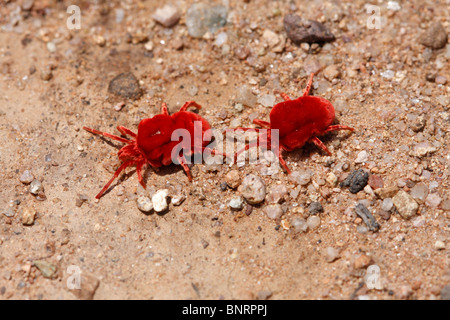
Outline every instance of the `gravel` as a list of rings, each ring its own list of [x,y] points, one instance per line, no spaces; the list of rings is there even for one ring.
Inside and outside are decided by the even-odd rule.
[[[369,177],[368,173],[363,170],[363,169],[352,171],[349,175],[340,185],[342,187],[349,187],[350,192],[354,194],[355,194],[364,189],[368,182],[368,177]]]
[[[303,233],[307,231],[308,229],[308,225],[305,219],[304,219],[296,217],[291,220],[291,224],[295,231],[299,233]]]
[[[265,94],[261,96],[260,96],[257,101],[260,104],[265,107],[273,107],[275,104],[276,97],[274,95],[270,94]]]
[[[442,198],[436,193],[432,193],[428,195],[425,201],[425,203],[428,207],[437,208],[441,202],[442,200]]]
[[[264,201],[266,194],[266,187],[264,181],[259,177],[251,174],[246,176],[243,181],[241,187],[241,191],[243,196],[248,203],[253,204],[258,204]]]
[[[403,218],[407,220],[415,216],[418,210],[419,206],[415,200],[406,192],[402,190],[401,190],[392,198],[394,205],[399,213]]]

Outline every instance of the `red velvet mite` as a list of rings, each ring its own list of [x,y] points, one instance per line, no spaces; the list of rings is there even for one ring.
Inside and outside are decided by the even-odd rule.
[[[200,105],[193,101],[188,101],[183,105],[179,111],[171,115],[168,112],[167,105],[163,102],[161,113],[151,118],[144,119],[138,124],[138,134],[122,126],[118,126],[117,129],[122,135],[131,137],[131,139],[124,138],[114,135],[85,127],[83,129],[94,134],[101,135],[127,144],[119,150],[118,156],[122,163],[108,183],[103,188],[96,197],[98,199],[102,196],[112,183],[126,167],[135,165],[140,184],[145,188],[145,183],[142,176],[142,168],[147,164],[153,167],[169,166],[172,162],[172,152],[175,147],[181,143],[178,141],[172,141],[172,133],[178,129],[185,129],[193,138],[190,142],[190,150],[184,154],[180,151],[176,156],[179,163],[183,168],[187,175],[189,180],[192,181],[192,177],[185,156],[204,152],[202,151],[207,150],[213,154],[221,154],[205,146],[210,142],[212,136],[209,123],[199,115],[186,110],[190,107],[201,109]],[[201,123],[201,137],[195,137],[194,126],[197,121]],[[201,140],[200,144],[194,145],[194,140]]]
[[[307,142],[311,142],[323,150],[330,155],[332,154],[318,137],[332,131],[341,130],[346,130],[355,131],[350,127],[342,125],[332,125],[335,118],[335,111],[331,102],[321,97],[313,96],[309,96],[314,74],[312,73],[302,96],[292,101],[284,92],[280,94],[284,100],[273,107],[270,113],[270,122],[256,119],[252,122],[260,126],[265,129],[258,137],[257,141],[249,144],[235,154],[235,159],[243,152],[253,147],[261,145],[267,145],[267,149],[271,149],[272,129],[279,129],[279,145],[272,148],[276,154],[280,162],[287,172],[291,173],[284,160],[281,154],[281,150],[288,151],[303,147]],[[227,131],[244,130],[244,131],[251,130],[261,131],[261,129],[247,128],[227,129]]]

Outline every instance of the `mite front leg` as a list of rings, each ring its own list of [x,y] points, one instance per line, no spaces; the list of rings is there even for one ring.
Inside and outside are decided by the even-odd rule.
[[[187,110],[188,108],[192,106],[193,107],[198,108],[196,109],[200,109],[202,108],[199,104],[194,101],[189,101],[187,102],[181,107],[179,111],[182,112],[188,111]]]
[[[311,73],[309,81],[304,91],[303,96],[305,96],[309,95],[309,92],[311,88],[314,75],[314,73]]]
[[[332,154],[328,149],[323,143],[321,140],[316,137],[314,137],[310,139],[310,142],[314,143],[316,146],[320,148],[324,151],[330,156],[332,155]]]

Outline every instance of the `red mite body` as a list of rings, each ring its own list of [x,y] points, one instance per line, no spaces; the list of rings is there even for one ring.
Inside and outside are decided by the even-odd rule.
[[[241,153],[248,149],[260,145],[262,141],[270,150],[271,146],[271,129],[279,129],[279,146],[274,146],[274,150],[279,158],[280,162],[287,172],[291,172],[281,155],[281,150],[290,151],[304,146],[306,142],[311,142],[323,150],[330,155],[332,154],[318,137],[332,131],[341,130],[346,130],[355,131],[351,127],[340,125],[332,125],[335,117],[335,111],[331,102],[321,97],[311,96],[308,95],[311,87],[314,74],[311,74],[310,79],[303,95],[295,100],[291,100],[285,93],[281,93],[282,98],[286,101],[276,104],[272,109],[270,115],[270,122],[256,119],[252,122],[268,130],[264,133],[260,134],[257,142],[251,143],[236,153],[235,158]],[[260,130],[251,128],[238,128],[233,130]]]
[[[201,109],[201,106],[193,101],[189,101],[184,104],[179,111],[169,116],[166,104],[162,103],[162,109],[161,114],[156,115],[152,118],[144,119],[139,123],[137,134],[122,126],[116,128],[125,136],[130,135],[131,139],[124,138],[85,127],[83,129],[94,134],[102,135],[127,144],[118,151],[119,158],[123,163],[114,174],[111,180],[107,183],[96,197],[98,199],[102,196],[112,183],[126,167],[136,165],[139,183],[145,188],[145,183],[142,176],[142,169],[144,165],[148,164],[153,167],[169,166],[172,162],[172,150],[181,142],[177,141],[172,141],[172,133],[178,129],[184,129],[188,131],[191,137],[194,137],[194,124],[196,121],[200,121],[202,125],[201,130],[201,137],[195,137],[201,140],[201,147],[194,146],[194,139],[191,139],[190,146],[187,155],[203,152],[207,148],[213,155],[217,152],[206,147],[211,139],[211,128],[208,122],[203,118],[195,113],[186,110],[192,106]],[[177,156],[179,164],[181,164],[191,182],[192,179],[190,172],[185,156],[180,152]]]

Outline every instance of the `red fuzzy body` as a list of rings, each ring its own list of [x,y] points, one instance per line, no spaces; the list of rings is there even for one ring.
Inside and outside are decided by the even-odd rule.
[[[281,155],[281,151],[291,151],[295,149],[303,147],[308,142],[313,143],[331,156],[331,153],[322,142],[317,137],[332,131],[341,130],[348,130],[353,131],[354,129],[347,126],[339,125],[332,125],[335,117],[335,111],[331,102],[323,98],[308,95],[311,87],[314,74],[311,74],[308,84],[302,96],[292,101],[286,94],[280,93],[284,101],[275,105],[271,111],[270,116],[270,122],[256,119],[252,122],[267,130],[268,131],[260,134],[257,141],[248,145],[236,153],[235,158],[241,153],[252,147],[263,145],[273,149],[278,157],[281,164],[289,174],[290,171]],[[273,130],[278,130],[279,140],[278,145],[271,147]],[[251,128],[237,128],[232,130],[256,130]]]
[[[187,162],[184,155],[190,155],[203,152],[206,148],[215,155],[215,151],[206,147],[211,139],[211,128],[208,122],[198,114],[186,111],[188,107],[192,106],[201,109],[199,105],[193,101],[189,101],[183,105],[179,111],[171,115],[168,114],[167,105],[163,104],[161,114],[156,115],[152,118],[144,119],[139,123],[137,134],[122,126],[116,127],[122,134],[131,136],[131,140],[85,127],[82,128],[87,131],[96,134],[105,136],[127,144],[118,151],[118,157],[123,163],[115,173],[113,177],[104,187],[95,198],[100,198],[113,182],[125,168],[135,164],[140,184],[145,188],[145,183],[142,176],[142,169],[144,165],[148,164],[153,167],[169,166],[172,162],[172,152],[175,147],[181,143],[178,141],[172,141],[172,133],[179,128],[188,131],[191,138],[190,145],[190,150],[185,150],[176,155],[179,163],[187,173],[189,180],[192,180]],[[201,122],[201,132],[196,132],[194,129],[195,122]],[[197,140],[202,143],[195,145]]]

